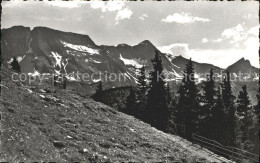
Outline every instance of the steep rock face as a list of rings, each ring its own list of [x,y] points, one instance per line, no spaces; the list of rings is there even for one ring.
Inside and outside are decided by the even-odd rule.
[[[64,32],[44,27],[36,27],[31,30],[28,27],[16,26],[11,28],[2,30],[2,58],[4,62],[10,62],[13,56],[16,56],[21,67],[22,72],[34,74],[45,73],[63,74],[67,75],[76,72],[92,74],[100,72],[104,74],[123,73],[127,79],[119,82],[107,82],[106,84],[110,87],[134,85],[136,80],[136,69],[144,65],[148,71],[152,69],[151,59],[154,58],[154,54],[157,49],[149,40],[145,40],[136,45],[132,46],[125,44],[120,44],[116,46],[96,45],[89,36],[68,32]],[[167,57],[167,54],[159,52],[161,56],[165,72],[171,72],[171,80],[178,80],[182,78],[182,73],[188,60],[180,56],[173,58]],[[213,68],[216,73],[223,70],[211,64],[193,62],[194,64],[196,74],[204,74],[209,72],[210,68]],[[249,61],[244,63],[242,61],[228,68],[234,71],[252,69],[255,73],[257,69],[251,68]],[[98,81],[99,77],[97,74],[92,81],[82,81],[86,84],[92,83]],[[75,76],[66,78],[76,81]]]
[[[31,30],[28,27],[17,26],[8,29],[4,29],[2,40],[5,44],[2,45],[4,58],[10,62],[13,56],[19,57],[19,62],[22,68],[22,72],[39,74],[37,73],[46,73],[67,74],[76,72],[92,74],[98,72],[104,72],[109,74],[114,73],[125,73],[127,78],[123,85],[134,84],[136,79],[135,75],[136,69],[141,67],[144,64],[149,71],[153,68],[150,61],[154,56],[156,48],[150,41],[146,40],[134,46],[130,46],[125,44],[120,44],[116,46],[99,46],[94,43],[89,36],[55,30],[43,27],[36,27]],[[172,71],[173,67],[171,62],[167,59],[163,53],[159,52],[162,58],[164,66],[167,71]]]
[[[29,52],[29,48],[30,36],[30,28],[21,26],[17,26],[7,29],[3,29],[2,32],[2,50],[3,58],[6,59],[10,58],[14,56],[22,56],[27,53]]]
[[[63,73],[67,74],[78,71],[82,73],[89,73],[89,74],[100,71],[106,71],[115,73],[124,72],[126,71],[123,66],[123,63],[115,60],[109,56],[98,46],[91,40],[89,36],[59,31],[43,27],[37,27],[30,31],[30,29],[25,27],[11,27],[13,28],[3,30],[3,36],[2,41],[6,43],[3,46],[3,57],[9,61],[14,56],[19,57],[21,56],[23,58],[18,60],[22,68],[22,71],[27,73],[29,72],[33,73],[36,71],[40,73],[56,73],[58,74]]]

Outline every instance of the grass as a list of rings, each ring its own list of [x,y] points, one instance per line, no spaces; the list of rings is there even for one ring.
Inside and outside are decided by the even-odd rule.
[[[64,162],[80,161],[93,162],[123,162],[121,161],[154,162],[158,161],[171,162],[175,161],[182,162],[217,162],[228,161],[215,155],[207,150],[196,146],[186,140],[176,136],[167,134],[157,130],[149,125],[138,120],[131,116],[126,115],[115,110],[103,104],[78,95],[76,93],[59,89],[51,95],[50,86],[46,83],[40,86],[30,86],[26,83],[13,83],[10,78],[11,71],[3,66],[1,71],[2,83],[2,94],[0,100],[0,107],[2,115],[0,130],[2,134],[0,148],[1,152],[0,161],[17,162],[47,161]]]

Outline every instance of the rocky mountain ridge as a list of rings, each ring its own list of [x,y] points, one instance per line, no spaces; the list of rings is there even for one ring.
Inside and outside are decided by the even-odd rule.
[[[2,60],[5,62],[11,62],[14,55],[18,59],[22,72],[29,73],[32,75],[36,75],[44,73],[49,74],[64,74],[67,76],[68,80],[76,82],[78,80],[73,76],[68,76],[68,74],[73,74],[77,72],[92,74],[99,72],[110,74],[114,73],[119,74],[124,74],[127,80],[116,82],[108,82],[108,87],[113,87],[130,85],[134,85],[136,80],[136,69],[144,65],[148,71],[152,69],[152,66],[150,61],[154,56],[155,50],[159,50],[148,40],[145,40],[136,45],[132,46],[125,44],[120,44],[116,46],[96,45],[92,39],[88,35],[84,35],[68,32],[64,32],[44,27],[36,27],[31,30],[29,27],[16,26],[6,29],[2,29]],[[182,77],[183,70],[188,59],[181,56],[170,58],[166,54],[159,51],[165,71],[171,73],[172,78],[167,81],[173,81],[181,79]],[[244,73],[250,72],[253,76],[251,78],[258,79],[258,69],[251,66],[250,61],[246,62],[246,67],[243,61],[239,61],[228,68],[230,69],[232,74],[241,71]],[[209,72],[210,68],[213,68],[217,73],[225,70],[210,64],[194,62],[196,77],[200,80],[205,80],[205,73]],[[99,76],[95,76],[91,81],[83,82],[85,84],[96,83],[100,78]],[[204,78],[199,75],[204,73]]]

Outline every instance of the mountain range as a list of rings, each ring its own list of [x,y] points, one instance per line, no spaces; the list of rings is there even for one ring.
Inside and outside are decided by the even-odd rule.
[[[125,44],[120,44],[115,46],[97,45],[88,35],[84,35],[68,32],[64,32],[44,27],[36,27],[31,30],[29,27],[16,26],[6,29],[2,29],[2,61],[10,63],[13,57],[16,57],[21,67],[21,71],[32,75],[47,74],[65,74],[69,81],[77,82],[78,79],[69,75],[69,74],[78,72],[83,73],[93,74],[97,72],[102,72],[107,74],[118,73],[124,73],[128,79],[123,82],[116,82],[108,84],[108,87],[131,85],[135,84],[136,76],[136,69],[145,66],[147,70],[151,70],[152,66],[150,60],[154,58],[155,50],[159,50],[148,40],[145,40],[136,45],[132,46]],[[194,62],[195,73],[196,73],[195,77],[204,81],[205,77],[201,77],[200,74],[208,73],[211,67],[218,73],[222,71],[224,72],[228,69],[235,77],[239,72],[251,74],[242,77],[251,78],[257,80],[259,69],[252,66],[248,60],[241,58],[240,60],[231,65],[225,70],[211,64]],[[188,59],[181,56],[171,56],[168,54],[158,51],[159,55],[161,56],[165,72],[170,72],[173,77],[169,80],[178,80],[182,78],[183,71]],[[91,81],[87,82],[87,84],[99,81],[99,77],[98,75]]]

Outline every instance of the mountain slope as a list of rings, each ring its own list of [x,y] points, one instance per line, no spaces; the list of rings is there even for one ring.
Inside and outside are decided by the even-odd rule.
[[[1,71],[2,85],[2,93],[0,101],[0,107],[2,115],[0,129],[2,134],[0,147],[1,153],[1,161],[17,162],[22,161],[28,162],[35,161],[50,161],[61,162],[84,161],[108,161],[112,162],[119,161],[147,161],[147,162],[164,160],[165,161],[193,162],[197,161],[208,162],[225,162],[229,161],[212,153],[177,136],[169,135],[159,131],[140,121],[132,117],[119,112],[107,106],[92,100],[64,90],[54,89],[46,83],[39,85],[38,81],[30,86],[25,82],[12,82],[9,69],[3,66]]]
[[[99,73],[104,74],[100,76],[103,80],[104,89],[123,86],[135,85],[136,81],[136,68],[139,68],[144,65],[147,71],[152,70],[151,58],[154,58],[155,51],[158,50],[149,40],[145,40],[136,45],[132,46],[125,44],[120,44],[115,46],[97,45],[94,42],[88,35],[84,35],[68,32],[64,32],[44,27],[36,27],[32,29],[21,26],[15,26],[8,29],[2,29],[2,60],[6,63],[10,63],[14,55],[18,59],[22,72],[29,73],[32,75],[36,75],[44,73],[47,74],[65,75],[69,82],[70,88],[77,90],[82,94],[86,94],[85,89],[90,90],[86,92],[93,92],[93,89],[88,89],[90,83],[94,85],[100,78]],[[182,73],[188,60],[182,56],[178,56],[174,58],[170,57],[166,54],[159,51],[163,64],[164,72],[168,72],[168,81],[174,81],[182,79]],[[196,74],[195,76],[199,83],[200,82],[206,79],[206,73],[208,73],[212,67],[215,73],[221,73],[222,69],[213,65],[204,63],[193,62]],[[257,75],[258,69],[254,68],[250,65],[249,61],[245,62],[241,61],[236,63],[228,68],[235,72],[242,70],[243,72],[249,69],[254,74],[253,78],[257,79]],[[75,75],[77,72],[82,73],[86,73],[91,77],[93,74],[93,78],[88,78],[84,82],[81,74],[77,79]],[[111,81],[105,74],[110,75],[116,74],[117,78],[116,82]],[[124,75],[124,79],[120,79],[120,75]]]
[[[73,33],[60,31],[44,27],[36,27],[31,30],[30,28],[21,26],[16,26],[11,28],[2,30],[2,45],[3,53],[2,57],[5,62],[10,62],[13,56],[17,57],[22,69],[22,72],[38,74],[39,73],[48,73],[65,74],[65,75],[76,72],[92,74],[97,72],[116,73],[123,73],[127,75],[127,81],[123,83],[121,81],[121,85],[131,85],[135,84],[135,75],[136,69],[144,65],[148,71],[152,69],[151,59],[154,58],[155,50],[159,50],[148,40],[145,40],[136,45],[132,46],[125,44],[120,44],[116,46],[96,45],[89,36]],[[181,57],[177,57],[172,60],[166,54],[159,52],[159,54],[162,58],[163,65],[166,72],[173,72],[174,77],[179,78],[182,74],[182,72],[187,60]],[[196,73],[201,73],[208,72],[211,66],[219,70],[216,66],[205,64],[196,63],[195,68]]]
[[[245,59],[246,58],[242,58],[236,62],[228,67],[227,68],[225,71],[230,70],[228,71],[236,77],[240,75],[238,74],[241,74],[241,77],[245,79],[258,80],[259,80],[259,69],[251,65],[250,61]]]
[[[209,73],[209,71],[212,67],[214,71],[219,73],[222,69],[218,67],[211,64],[204,63],[200,63],[193,61],[194,68],[195,72],[199,74],[200,73],[202,74]],[[184,69],[188,61],[189,60],[185,58],[180,55],[181,56],[178,56],[172,59],[172,63],[178,67],[178,73],[181,73]]]

